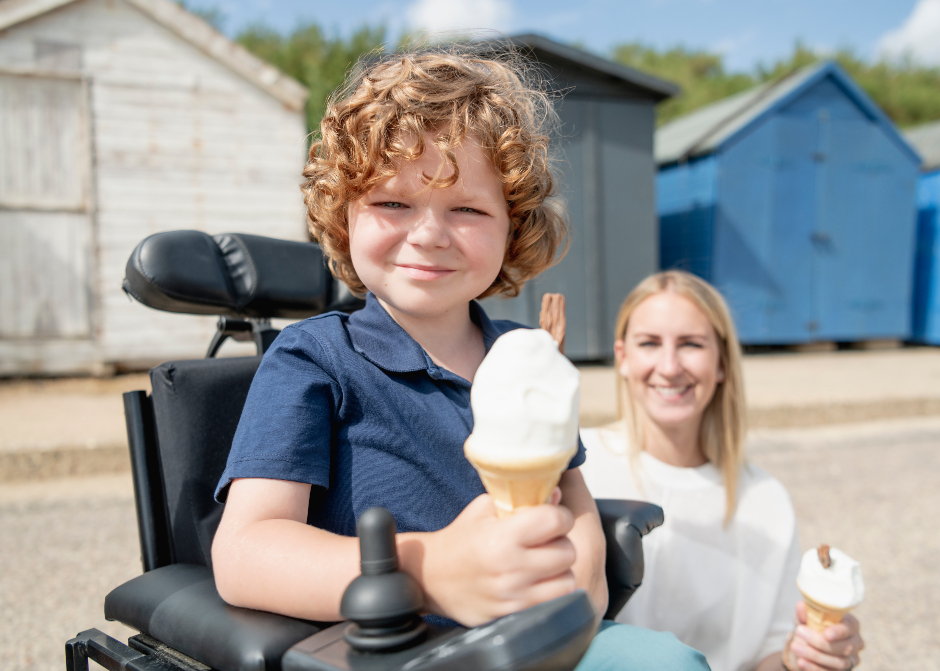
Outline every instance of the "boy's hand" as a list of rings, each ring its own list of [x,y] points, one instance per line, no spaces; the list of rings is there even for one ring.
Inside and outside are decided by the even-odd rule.
[[[490,495],[480,495],[449,525],[436,533],[422,534],[420,551],[406,535],[399,542],[399,548],[424,588],[429,611],[449,617],[468,627],[474,626],[572,592],[577,586],[572,569],[576,556],[575,547],[567,537],[574,525],[572,513],[565,506],[545,505],[522,509],[503,519],[497,517]]]

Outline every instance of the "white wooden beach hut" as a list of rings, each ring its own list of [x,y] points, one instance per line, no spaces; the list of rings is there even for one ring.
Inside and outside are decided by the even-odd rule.
[[[126,259],[139,240],[160,230],[197,229],[210,233],[243,232],[297,240],[306,239],[299,182],[306,151],[305,87],[230,41],[171,0],[0,0],[0,376],[107,371],[119,367],[140,367],[163,359],[202,356],[215,329],[214,318],[163,314],[129,301],[120,290]]]

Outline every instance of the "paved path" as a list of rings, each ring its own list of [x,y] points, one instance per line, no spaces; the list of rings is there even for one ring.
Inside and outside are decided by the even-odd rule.
[[[744,373],[752,427],[798,427],[898,417],[940,415],[940,347],[874,351],[847,351],[820,353],[786,353],[745,356]],[[134,389],[150,389],[147,375],[128,375],[106,380],[83,379],[38,381],[0,381],[0,482],[126,471],[128,467],[121,393]],[[594,426],[612,421],[617,415],[616,374],[611,366],[582,367],[581,425]]]
[[[788,488],[795,504],[803,549],[825,542],[838,546],[862,562],[866,583],[866,601],[858,610],[868,644],[862,668],[871,671],[935,671],[940,668],[940,637],[936,636],[938,626],[940,535],[936,533],[940,502],[940,418],[920,418],[847,426],[755,431],[751,439],[750,459],[780,479]],[[84,628],[98,627],[116,637],[126,637],[129,630],[101,618],[102,599],[108,590],[140,572],[131,487],[126,474],[91,478],[0,485],[0,661],[9,671],[60,671],[63,664],[63,642]]]

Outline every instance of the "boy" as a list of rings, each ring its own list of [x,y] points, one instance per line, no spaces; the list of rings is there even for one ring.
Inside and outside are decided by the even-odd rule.
[[[553,192],[546,124],[555,117],[546,94],[522,82],[518,69],[500,60],[440,52],[389,56],[360,70],[344,94],[330,104],[304,174],[308,221],[336,276],[368,299],[365,309],[350,316],[329,313],[286,328],[269,350],[254,380],[217,494],[228,501],[212,550],[218,591],[230,603],[315,620],[338,620],[342,592],[359,571],[355,519],[372,504],[387,507],[397,519],[400,563],[424,588],[429,613],[473,626],[584,587],[599,613],[605,612],[604,540],[595,506],[576,467],[585,460],[582,447],[561,479],[561,504],[536,506],[501,520],[461,448],[473,425],[468,398],[473,375],[495,338],[518,324],[490,321],[474,299],[500,294],[516,295],[524,283],[552,264],[567,232],[563,215],[547,199]],[[670,668],[707,668],[700,656],[661,634],[615,625],[599,636],[616,646],[593,645],[581,667],[639,668],[648,662],[647,651]]]

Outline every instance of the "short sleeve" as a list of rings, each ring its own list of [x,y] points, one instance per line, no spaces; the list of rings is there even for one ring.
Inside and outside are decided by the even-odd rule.
[[[277,338],[265,355],[252,382],[233,442],[226,466],[215,493],[216,500],[224,502],[230,482],[238,478],[260,478],[286,480],[325,487],[329,485],[333,419],[341,399],[340,384],[328,372],[331,368],[327,354],[314,335],[297,328],[287,327]]]
[[[580,467],[586,460],[586,450],[579,434],[578,441],[578,448],[576,453],[569,462],[568,469]]]

